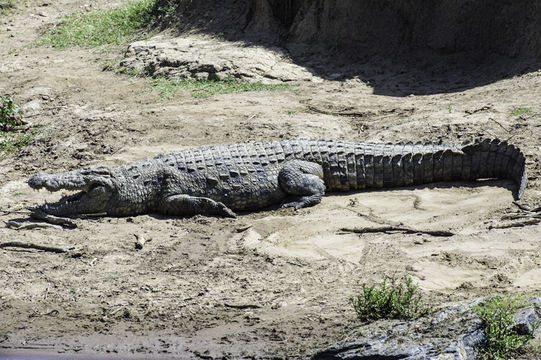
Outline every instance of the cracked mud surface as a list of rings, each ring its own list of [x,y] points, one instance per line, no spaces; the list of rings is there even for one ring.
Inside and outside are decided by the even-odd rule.
[[[328,194],[318,206],[300,210],[267,210],[230,219],[206,217],[171,218],[149,215],[127,218],[82,218],[74,231],[54,228],[19,230],[1,226],[0,241],[18,241],[76,247],[69,255],[20,249],[0,249],[0,353],[31,353],[110,357],[216,358],[226,357],[301,358],[342,338],[357,321],[347,297],[359,291],[364,282],[377,282],[385,275],[409,275],[439,304],[491,293],[529,291],[541,288],[541,224],[501,229],[496,228],[519,210],[512,202],[513,183],[501,180],[472,183],[454,183],[349,194]],[[28,217],[25,207],[58,199],[58,194],[31,191],[25,182],[33,173],[62,171],[98,164],[113,166],[165,152],[198,145],[296,137],[378,141],[459,141],[476,136],[509,138],[526,153],[530,183],[522,203],[535,208],[541,203],[541,70],[462,91],[422,96],[393,97],[373,94],[370,84],[354,78],[346,81],[296,82],[295,91],[226,94],[198,100],[183,92],[171,99],[160,99],[146,79],[101,71],[100,61],[122,50],[78,49],[58,50],[27,46],[38,37],[40,28],[87,5],[79,0],[64,0],[52,3],[30,0],[0,23],[0,94],[10,94],[24,108],[26,120],[43,129],[34,144],[0,159],[0,221]],[[374,226],[402,224],[419,229],[452,231],[456,235],[446,238],[409,234],[357,234],[339,232],[342,227]],[[153,239],[140,250],[135,250],[136,235]],[[530,107],[530,113],[514,117],[511,112],[517,107]],[[100,0],[92,5],[97,8],[114,5]],[[389,75],[369,68],[382,79]]]

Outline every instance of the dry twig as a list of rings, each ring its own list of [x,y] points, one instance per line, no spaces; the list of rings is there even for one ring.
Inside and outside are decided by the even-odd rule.
[[[58,253],[65,253],[70,251],[74,249],[74,247],[70,247],[64,248],[54,246],[42,245],[26,242],[10,241],[6,242],[0,243],[0,248],[13,247],[19,248],[34,249],[51,252]]]
[[[490,117],[488,119],[494,122],[498,125],[503,129],[509,133],[512,131],[510,130],[501,124],[501,123],[494,119]]]
[[[248,303],[244,304],[240,304],[224,303],[225,308],[226,307],[238,309],[254,309],[261,308],[261,305],[255,304],[250,304]]]
[[[351,111],[342,111],[338,112],[323,110],[311,105],[307,106],[310,111],[327,115],[339,116],[356,117],[364,117],[368,114],[367,113]]]
[[[433,236],[442,237],[449,237],[454,235],[454,233],[449,231],[441,230],[421,230],[400,226],[383,226],[381,227],[372,227],[350,228],[341,228],[339,231],[356,233],[360,234],[369,233],[381,233],[402,232],[408,234],[425,234]]]
[[[60,217],[45,213],[43,210],[30,208],[31,211],[30,216],[31,218],[44,221],[48,223],[64,226],[68,228],[76,228],[77,226],[74,220],[68,218]]]
[[[541,218],[541,213],[534,213],[530,214],[520,214],[506,215],[502,217],[502,219],[507,220],[527,219],[540,218]]]
[[[489,226],[489,229],[503,229],[515,227],[522,227],[530,225],[535,225],[541,222],[541,219],[537,218],[529,218],[531,219],[527,219],[519,221],[510,222],[503,224],[497,225],[493,225]]]
[[[15,220],[10,220],[6,222],[5,221],[6,226],[18,230],[28,229],[41,228],[49,228],[62,229],[62,227],[57,225],[47,223],[25,222],[25,223]]]
[[[135,238],[136,238],[135,245],[135,249],[139,250],[143,249],[144,245],[148,242],[152,241],[152,237],[144,237],[143,235],[139,234],[134,234]]]
[[[520,209],[524,211],[531,212],[541,212],[541,207],[536,207],[538,208],[531,209],[525,206],[518,203],[519,202],[514,201],[513,204],[517,206]]]

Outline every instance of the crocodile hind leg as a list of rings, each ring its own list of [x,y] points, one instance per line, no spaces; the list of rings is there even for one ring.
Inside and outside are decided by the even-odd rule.
[[[236,214],[234,212],[221,202],[218,202],[209,198],[192,196],[184,194],[172,195],[167,197],[162,201],[160,211],[168,215],[177,215],[181,216],[202,214],[200,215],[213,215],[236,218]]]
[[[284,202],[281,207],[293,207],[297,209],[318,204],[321,200],[326,188],[323,179],[323,170],[320,164],[299,160],[292,160],[284,165],[280,171],[278,177],[279,184],[283,191],[289,195],[293,196],[292,200]]]

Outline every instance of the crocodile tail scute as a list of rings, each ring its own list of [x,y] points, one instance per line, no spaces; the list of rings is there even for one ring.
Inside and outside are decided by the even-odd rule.
[[[516,200],[520,199],[523,195],[527,184],[526,163],[525,156],[519,148],[504,141],[496,139],[483,139],[464,146],[460,149],[468,158],[470,178],[472,180],[483,178],[500,178],[513,180],[517,185],[517,191],[513,194]]]

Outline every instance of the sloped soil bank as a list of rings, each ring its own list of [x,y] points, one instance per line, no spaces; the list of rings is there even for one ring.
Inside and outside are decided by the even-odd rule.
[[[541,56],[541,21],[536,15],[540,11],[541,1],[521,3],[506,0],[488,1],[478,1],[462,0],[450,2],[436,2],[424,0],[398,2],[389,0],[378,1],[332,0],[225,0],[218,6],[211,0],[173,2],[162,0],[158,7],[176,9],[172,17],[170,9],[161,19],[161,25],[183,31],[198,30],[222,34],[227,37],[243,37],[254,41],[319,43],[343,46],[351,52],[361,52],[371,49],[373,53],[384,50],[392,52],[419,49],[428,49],[446,54],[475,50],[498,53],[509,56]]]
[[[332,80],[357,78],[370,84],[375,94],[397,96],[430,94],[464,90],[539,69],[541,54],[541,20],[535,15],[541,10],[541,1],[532,1],[525,4],[509,1],[460,1],[435,3],[431,1],[371,1],[289,0],[285,1],[263,0],[230,0],[221,2],[219,6],[209,0],[172,2],[164,0],[159,5],[165,8],[172,6],[176,11],[173,15],[163,16],[159,22],[163,28],[184,34],[196,32],[248,45],[266,46],[310,72],[314,77]],[[240,70],[229,75],[246,79],[242,61],[235,64]],[[184,70],[192,62],[181,55],[176,59]],[[158,56],[147,64],[160,66],[164,59]],[[282,79],[306,79],[306,75],[302,73]],[[218,53],[213,63],[220,62],[222,56]],[[166,61],[164,67],[170,67],[172,61]],[[184,71],[180,71],[181,76],[191,76]]]
[[[0,241],[28,242],[75,249],[65,254],[13,247],[0,249],[0,354],[44,354],[69,357],[126,358],[305,358],[340,341],[360,325],[348,299],[367,283],[378,283],[384,275],[410,276],[434,303],[449,306],[489,294],[530,292],[541,289],[541,226],[532,215],[527,224],[519,218],[529,214],[512,203],[514,184],[505,180],[459,182],[349,194],[330,194],[316,207],[298,210],[270,209],[229,219],[209,217],[176,218],[147,215],[134,217],[78,219],[76,230],[53,227],[22,229],[0,226]],[[25,183],[33,173],[64,171],[92,165],[113,166],[183,148],[211,144],[303,137],[385,142],[412,141],[458,142],[479,137],[508,139],[526,154],[529,185],[520,204],[533,209],[541,206],[541,73],[530,60],[535,53],[537,0],[524,5],[529,13],[518,13],[511,2],[497,2],[510,15],[501,19],[516,25],[517,52],[503,51],[495,40],[487,48],[479,42],[461,43],[482,29],[469,23],[480,8],[472,2],[451,2],[471,11],[456,16],[465,29],[448,47],[429,46],[431,11],[435,9],[420,2],[363,2],[348,13],[336,13],[346,1],[283,2],[245,1],[182,1],[175,16],[161,19],[166,31],[152,41],[161,50],[159,41],[204,43],[203,64],[215,53],[241,53],[246,46],[258,48],[246,63],[264,82],[269,69],[257,70],[253,58],[269,59],[267,67],[285,66],[293,91],[265,91],[216,95],[200,100],[183,91],[171,99],[161,99],[148,79],[103,71],[102,58],[114,50],[37,48],[30,46],[44,26],[53,26],[62,16],[91,6],[82,0],[27,1],[0,23],[0,94],[9,94],[23,107],[26,120],[41,129],[33,144],[0,159],[0,225],[14,219],[27,224],[29,206],[59,199],[59,194],[32,191]],[[360,235],[340,229],[383,225],[449,231],[455,235],[442,238],[426,234],[376,233]],[[308,14],[328,14],[318,19],[322,31],[315,37],[299,30],[315,18]],[[348,31],[345,23],[333,30],[323,22],[333,18],[343,18],[364,31]],[[505,38],[506,22],[492,25],[505,44],[515,44]],[[412,24],[410,33],[386,28],[393,24]],[[111,7],[112,3],[103,0],[92,2],[92,8]],[[139,238],[151,239],[140,249],[134,245]],[[391,34],[396,40],[378,40],[377,34]],[[213,71],[187,71],[203,78]],[[296,10],[276,8],[281,2]],[[322,48],[312,43],[322,35]],[[140,64],[158,59],[151,54]],[[437,12],[456,14],[446,7]],[[417,11],[424,20],[416,23]],[[397,38],[411,33],[410,40]],[[136,51],[124,59],[138,57]]]

